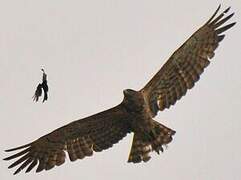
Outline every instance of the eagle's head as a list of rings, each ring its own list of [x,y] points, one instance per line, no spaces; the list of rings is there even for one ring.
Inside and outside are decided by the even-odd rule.
[[[138,93],[139,92],[131,89],[125,89],[124,91],[123,89],[123,93],[125,97],[132,97],[137,95]]]
[[[141,92],[130,89],[126,89],[123,91],[124,97],[124,98],[123,102],[126,108],[132,111],[141,111],[143,108],[144,104],[144,100]]]

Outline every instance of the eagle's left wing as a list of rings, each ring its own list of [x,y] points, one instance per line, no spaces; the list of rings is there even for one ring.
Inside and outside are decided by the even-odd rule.
[[[232,27],[236,23],[232,23],[224,26],[221,26],[235,14],[233,13],[225,17],[226,13],[229,11],[230,7],[228,8],[216,18],[215,17],[219,10],[220,5],[211,18],[186,41],[180,48],[176,50],[173,54],[160,70],[147,84],[141,91],[142,91],[149,106],[152,116],[155,116],[159,110],[161,111],[175,104],[176,101],[186,94],[187,89],[191,89],[194,85],[194,83],[198,81],[200,76],[204,70],[204,68],[208,66],[210,62],[209,60],[214,56],[214,51],[218,46],[220,41],[224,40],[224,36],[222,33]]]

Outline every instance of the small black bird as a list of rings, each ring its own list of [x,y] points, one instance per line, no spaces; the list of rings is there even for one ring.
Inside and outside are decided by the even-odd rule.
[[[48,91],[47,79],[47,75],[44,70],[45,69],[41,69],[43,73],[42,82],[43,83],[39,83],[36,90],[34,95],[33,97],[33,101],[37,102],[39,99],[39,98],[42,94],[42,88],[44,92],[44,97],[42,102],[46,101],[48,98],[48,93],[47,95]]]

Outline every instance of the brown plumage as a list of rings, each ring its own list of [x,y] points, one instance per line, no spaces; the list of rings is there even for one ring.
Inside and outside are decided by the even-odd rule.
[[[52,132],[26,145],[7,150],[9,152],[17,150],[22,150],[4,160],[18,159],[8,167],[11,168],[19,165],[14,175],[26,167],[26,172],[30,171],[37,165],[36,173],[44,170],[48,170],[65,162],[66,151],[71,161],[82,159],[87,156],[92,156],[93,152],[98,152],[110,148],[129,133],[134,132],[133,141],[128,161],[135,163],[148,161],[151,157],[150,154],[153,150],[159,154],[159,151],[163,151],[163,147],[172,141],[172,137],[176,132],[152,119],[158,112],[175,104],[176,101],[186,94],[187,89],[191,89],[198,80],[205,67],[207,67],[210,59],[214,56],[214,51],[218,46],[219,42],[223,40],[224,36],[222,33],[232,27],[235,23],[222,26],[225,22],[233,16],[233,13],[225,17],[230,8],[226,9],[225,11],[215,18],[220,7],[220,5],[208,22],[198,30],[177,50],[173,54],[160,70],[142,90],[136,91],[128,89],[124,91],[124,100],[117,106],[89,117],[75,121]]]
[[[200,76],[203,72],[205,67],[209,66],[210,60],[214,55],[214,51],[218,46],[220,41],[224,39],[225,35],[222,33],[232,27],[236,23],[232,23],[222,27],[221,26],[235,14],[233,13],[225,17],[224,17],[226,13],[230,10],[230,7],[228,8],[216,18],[214,19],[219,10],[221,6],[220,5],[211,18],[199,29],[178,49],[177,49],[159,71],[146,86],[142,89],[149,104],[151,111],[154,117],[160,109],[161,111],[175,104],[175,102],[187,93],[187,89],[191,89],[198,80]]]

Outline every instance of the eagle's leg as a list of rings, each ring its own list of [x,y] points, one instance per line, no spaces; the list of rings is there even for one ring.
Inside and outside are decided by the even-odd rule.
[[[146,162],[147,161],[151,158],[149,154],[152,151],[156,151],[159,155],[159,151],[163,151],[163,146],[165,146],[172,141],[172,137],[175,133],[175,131],[161,124],[156,121],[154,121],[154,126],[151,130],[151,131],[143,133],[134,133],[134,135],[131,149],[128,161],[129,162],[137,163],[142,161]]]

